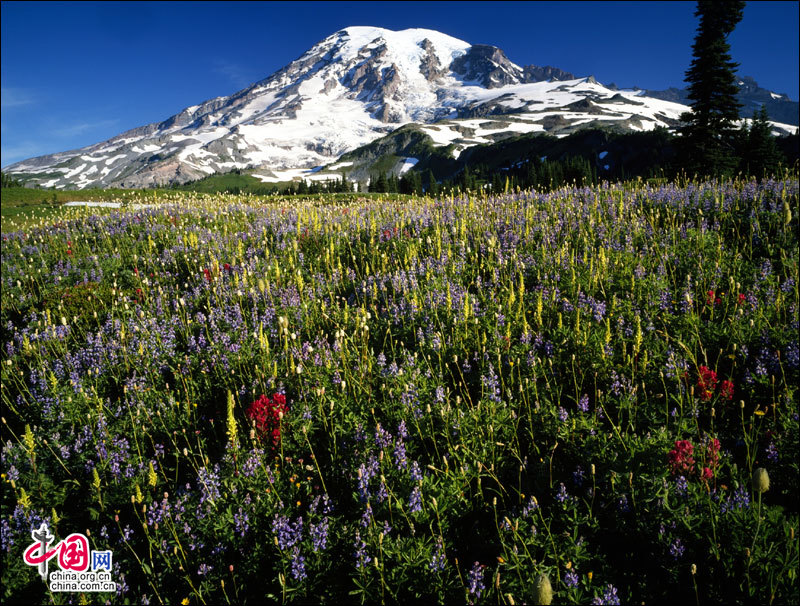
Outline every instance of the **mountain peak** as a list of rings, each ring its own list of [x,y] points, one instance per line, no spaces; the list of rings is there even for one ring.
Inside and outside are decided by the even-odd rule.
[[[579,79],[557,68],[515,65],[498,46],[471,44],[435,30],[416,28],[397,31],[371,26],[349,26],[330,35],[274,74],[232,95],[194,105],[165,120],[131,130],[94,146],[18,162],[9,167],[9,172],[41,187],[137,187],[183,182],[234,169],[253,169],[269,182],[303,176],[303,170],[330,164],[342,155],[410,123],[416,123],[435,146],[449,146],[454,154],[471,145],[498,140],[516,133],[541,132],[564,135],[586,125],[604,125],[618,129],[641,130],[673,125],[686,106],[659,101],[628,91],[612,91],[590,78]]]
[[[437,58],[443,65],[448,66],[455,57],[465,53],[470,48],[470,44],[461,40],[434,30],[419,28],[413,28],[397,31],[379,27],[367,26],[351,26],[340,30],[327,38],[322,44],[330,41],[339,44],[341,49],[338,56],[346,60],[355,57],[364,49],[374,45],[384,44],[393,54],[410,59],[416,59],[420,54],[420,49],[426,40],[429,41]]]

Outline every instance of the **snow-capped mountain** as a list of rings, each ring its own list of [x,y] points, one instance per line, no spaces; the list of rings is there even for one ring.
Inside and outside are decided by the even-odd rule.
[[[796,101],[792,101],[787,94],[774,92],[760,87],[752,77],[744,76],[736,81],[738,89],[737,99],[741,104],[740,115],[744,118],[750,118],[754,111],[758,111],[763,104],[771,119],[777,122],[795,126],[800,124],[800,104]],[[646,90],[644,95],[689,105],[688,89],[678,89],[673,87],[665,90]]]
[[[251,169],[265,182],[287,180],[315,167],[328,165],[344,154],[409,123],[419,123],[437,146],[454,144],[454,154],[468,146],[518,133],[541,132],[562,135],[586,126],[609,122],[627,130],[647,130],[660,126],[674,126],[686,105],[646,96],[644,91],[623,91],[605,87],[591,78],[578,78],[557,68],[515,65],[497,47],[471,44],[426,28],[395,31],[373,27],[348,27],[329,36],[278,72],[231,96],[219,97],[188,108],[162,122],[133,129],[104,142],[81,149],[26,160],[9,166],[7,172],[44,187],[137,187],[187,181],[238,168]]]

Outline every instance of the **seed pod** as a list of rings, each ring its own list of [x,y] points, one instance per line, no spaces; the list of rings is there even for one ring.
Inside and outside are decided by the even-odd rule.
[[[552,586],[548,576],[546,574],[542,574],[537,578],[536,587],[536,596],[535,603],[546,606],[551,604],[553,596]]]
[[[763,468],[757,468],[753,475],[752,482],[753,490],[758,493],[763,493],[769,490],[770,484],[769,476],[767,470]]]

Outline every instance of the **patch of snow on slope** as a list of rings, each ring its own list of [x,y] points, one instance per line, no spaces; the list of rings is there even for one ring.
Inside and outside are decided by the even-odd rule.
[[[135,153],[151,153],[159,150],[160,146],[153,144],[145,144],[141,147],[135,146],[131,148],[131,151]]]
[[[462,136],[459,132],[452,130],[444,124],[423,127],[419,130],[430,136],[436,146],[445,146],[450,144],[457,139],[461,138]]]
[[[87,164],[82,164],[76,168],[71,170],[69,169],[61,169],[66,171],[63,175],[63,179],[69,179],[77,175],[86,168]]]
[[[109,158],[104,161],[107,166],[113,163],[117,160],[121,158],[125,158],[127,156],[124,154],[120,154]]]
[[[418,163],[418,158],[405,158],[402,166],[400,167],[399,174],[402,175],[404,174],[412,168]]]

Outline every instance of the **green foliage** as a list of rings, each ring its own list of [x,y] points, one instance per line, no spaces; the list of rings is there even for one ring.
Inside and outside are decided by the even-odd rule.
[[[0,188],[4,189],[7,188],[18,187],[22,187],[22,183],[8,174],[0,172]]]
[[[523,191],[488,192],[480,171],[469,167],[464,178],[482,192],[441,198],[345,193],[300,198],[166,192],[152,207],[60,218],[59,222],[2,233],[2,345],[2,578],[4,600],[26,604],[81,601],[80,595],[52,593],[20,555],[31,542],[30,530],[45,519],[59,539],[73,532],[88,533],[92,549],[112,549],[119,593],[85,596],[91,601],[119,603],[531,603],[548,597],[536,580],[548,576],[554,603],[796,603],[800,597],[798,574],[798,396],[800,392],[798,180],[608,184],[561,188],[551,193]],[[751,479],[756,468],[768,469],[770,490],[754,491]]]

